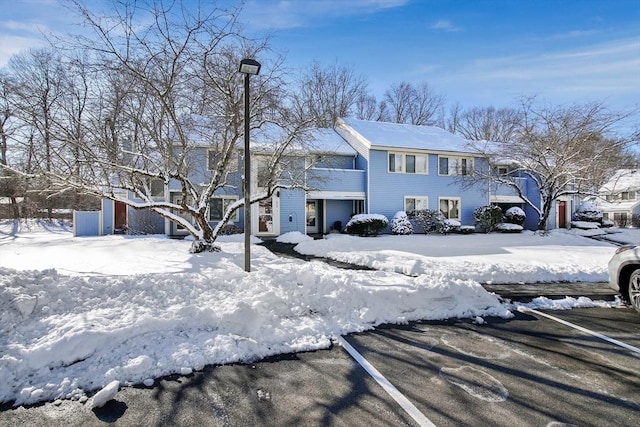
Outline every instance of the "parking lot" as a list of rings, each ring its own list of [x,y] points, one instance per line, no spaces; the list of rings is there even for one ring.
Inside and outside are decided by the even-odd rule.
[[[64,401],[27,408],[1,408],[0,426],[43,425],[140,425],[275,426],[296,425],[377,426],[391,425],[482,426],[552,426],[571,425],[626,426],[637,425],[640,406],[640,316],[629,308],[589,308],[545,313],[602,336],[596,336],[535,312],[517,312],[514,319],[487,318],[484,323],[462,320],[411,323],[403,326],[385,326],[373,331],[347,336],[346,341],[362,358],[360,362],[337,343],[329,350],[281,356],[253,364],[210,367],[186,377],[174,376],[157,381],[153,387],[125,387],[104,407],[93,411],[79,402]],[[362,360],[378,372],[375,378],[363,368]],[[391,394],[381,384],[396,390]]]

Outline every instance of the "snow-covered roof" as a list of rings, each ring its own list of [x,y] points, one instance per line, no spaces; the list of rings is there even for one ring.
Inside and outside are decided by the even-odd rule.
[[[599,193],[604,194],[620,193],[623,192],[640,190],[640,170],[632,169],[620,169],[615,172],[615,174],[600,188]]]
[[[382,147],[386,148],[413,149],[448,152],[475,153],[468,140],[438,127],[391,123],[387,122],[361,120],[350,118],[345,118],[338,121],[338,126],[345,124],[362,137],[367,140],[371,148]]]
[[[327,154],[336,154],[354,156],[358,153],[333,129],[329,128],[315,128],[301,132],[296,139],[291,145],[291,150],[308,153]],[[288,131],[282,127],[272,123],[266,123],[258,129],[252,130],[250,136],[252,148],[261,149],[267,149],[280,145],[288,136]]]

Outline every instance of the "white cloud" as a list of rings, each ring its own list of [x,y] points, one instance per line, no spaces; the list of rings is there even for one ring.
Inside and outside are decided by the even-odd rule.
[[[458,27],[453,25],[450,21],[446,20],[439,20],[430,26],[429,28],[435,30],[440,30],[450,32],[457,32],[462,30]]]
[[[42,46],[44,43],[43,39],[8,35],[4,34],[0,34],[0,40],[3,40],[0,44],[0,67],[5,66],[13,55],[17,54],[24,50],[31,48]]]
[[[315,24],[320,20],[331,17],[365,15],[372,14],[382,10],[405,6],[410,0],[299,0],[295,1],[285,0],[249,0],[243,9],[242,17],[253,26],[264,28],[279,29],[292,28]]]

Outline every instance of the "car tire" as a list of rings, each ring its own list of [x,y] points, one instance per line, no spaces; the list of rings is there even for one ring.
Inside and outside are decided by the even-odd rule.
[[[629,301],[634,309],[640,313],[640,269],[637,269],[630,275],[627,291]]]

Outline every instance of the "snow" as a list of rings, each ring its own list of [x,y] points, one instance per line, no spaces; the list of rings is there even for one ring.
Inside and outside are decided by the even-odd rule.
[[[154,379],[169,374],[189,375],[207,365],[254,361],[270,355],[327,348],[336,336],[371,329],[383,323],[401,323],[422,319],[470,318],[481,325],[488,316],[511,317],[514,306],[483,289],[480,282],[606,281],[606,264],[617,247],[569,232],[504,234],[379,236],[371,239],[334,234],[317,241],[300,234],[282,235],[280,240],[297,243],[297,251],[374,267],[375,271],[337,269],[319,260],[310,262],[277,256],[255,243],[251,248],[252,273],[244,272],[243,236],[222,236],[218,241],[222,251],[189,254],[190,240],[174,240],[161,236],[126,236],[74,237],[68,228],[51,226],[14,229],[13,223],[0,222],[0,401],[17,405],[62,399],[87,400],[86,395],[101,389],[88,404],[103,404],[115,396],[119,387],[135,384],[154,385]],[[563,308],[588,305],[590,301],[537,302],[543,305],[561,304]],[[615,234],[621,241],[624,229]]]
[[[406,149],[434,150],[444,152],[472,153],[476,151],[471,148],[470,141],[435,126],[424,126],[364,120],[350,118],[338,119],[336,130],[350,135],[354,131],[371,146],[376,147],[386,147]],[[345,123],[350,129],[344,128]]]

